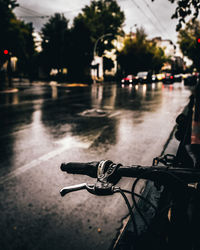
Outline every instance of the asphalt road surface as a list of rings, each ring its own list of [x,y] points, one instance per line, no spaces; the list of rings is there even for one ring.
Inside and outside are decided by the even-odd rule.
[[[182,83],[175,83],[171,85],[165,85],[158,83],[124,86],[114,84],[78,85],[74,84],[60,86],[54,83],[38,82],[30,85],[25,82],[18,84],[19,92],[7,94],[0,92],[0,218],[0,250],[71,250],[86,249],[107,250],[121,225],[122,219],[128,212],[123,200],[119,194],[105,197],[96,197],[84,191],[68,194],[65,198],[60,197],[59,190],[64,186],[77,184],[85,182],[94,183],[93,179],[85,176],[69,175],[60,171],[61,162],[78,161],[83,162],[106,159],[128,165],[139,164],[151,165],[152,158],[160,154],[175,124],[175,118],[183,109],[188,102],[191,91],[184,87]],[[119,182],[122,187],[127,188],[131,187],[132,179],[124,178]],[[145,182],[141,182],[138,186],[138,193],[142,190]]]

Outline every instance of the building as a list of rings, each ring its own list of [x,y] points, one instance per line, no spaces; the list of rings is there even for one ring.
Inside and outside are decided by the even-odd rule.
[[[183,56],[181,52],[179,51],[177,51],[177,47],[176,46],[171,40],[167,39],[163,39],[160,37],[156,37],[151,40],[156,43],[158,47],[160,47],[164,50],[165,54],[170,60],[169,62],[166,62],[162,68],[162,70],[166,70],[181,71],[185,69],[186,65],[183,59]]]
[[[115,75],[117,71],[117,61],[116,50],[118,50],[122,49],[124,40],[124,37],[118,36],[117,39],[113,40],[114,49],[113,49],[110,51],[106,51],[104,52],[104,56],[112,60],[114,64],[114,67],[110,70],[103,71],[103,57],[99,57],[95,55],[94,54],[94,59],[92,63],[91,72],[91,76],[93,80],[103,81],[104,77],[104,73],[108,76],[115,76]]]
[[[163,39],[160,37],[156,37],[151,40],[156,43],[158,47],[162,48],[164,51],[166,56],[171,58],[173,59],[176,53],[176,45],[174,45],[174,43],[169,39]]]

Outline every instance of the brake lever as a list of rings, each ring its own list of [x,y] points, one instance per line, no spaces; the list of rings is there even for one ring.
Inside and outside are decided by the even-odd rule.
[[[81,183],[83,184],[79,184],[75,185],[62,188],[60,191],[61,196],[64,196],[68,193],[72,192],[86,189],[88,192],[92,192],[94,190],[94,186],[93,184]]]
[[[90,184],[84,183],[76,185],[65,187],[60,190],[61,197],[67,194],[68,193],[72,192],[86,189],[88,192],[93,194],[102,196],[107,195],[111,195],[116,192],[118,192],[119,188],[114,186],[115,182],[119,180],[119,178],[116,174],[117,169],[118,169],[121,164],[113,164],[113,162],[109,160],[104,160],[106,161],[101,161],[98,166],[97,175],[97,180],[95,184]]]

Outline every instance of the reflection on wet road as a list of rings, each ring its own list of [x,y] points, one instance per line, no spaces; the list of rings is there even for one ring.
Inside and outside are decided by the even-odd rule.
[[[112,146],[116,146],[124,143],[125,138],[129,139],[132,134],[134,135],[134,140],[138,142],[141,136],[146,137],[146,131],[140,131],[144,126],[140,128],[139,124],[145,124],[146,119],[156,119],[155,115],[160,116],[168,116],[168,120],[172,120],[170,113],[180,110],[179,103],[188,96],[188,91],[179,83],[172,85],[162,85],[162,83],[153,83],[151,84],[122,86],[112,85],[99,85],[63,88],[52,85],[51,87],[42,85],[24,87],[17,93],[9,94],[1,96],[1,121],[0,125],[1,149],[0,153],[1,167],[3,174],[25,165],[47,153],[57,150],[64,145],[69,148],[72,147],[95,148],[96,152],[106,151]],[[142,132],[138,139],[132,131]],[[151,133],[148,127],[147,137],[150,132]]]
[[[175,123],[175,118],[188,102],[190,90],[185,88],[182,83],[175,83],[171,85],[165,85],[158,83],[125,86],[116,84],[76,85],[64,85],[37,83],[30,85],[19,85],[19,92],[10,94],[0,94],[0,137],[1,141],[0,148],[0,198],[4,203],[0,210],[2,222],[0,237],[4,245],[12,238],[10,249],[46,249],[50,250],[57,249],[83,249],[107,249],[108,243],[112,240],[114,232],[110,230],[119,227],[120,221],[115,215],[123,217],[127,209],[120,202],[121,198],[117,196],[113,197],[93,197],[89,194],[80,192],[75,196],[69,195],[67,199],[61,199],[58,194],[58,190],[65,185],[70,185],[92,180],[82,176],[67,176],[60,172],[59,166],[62,161],[87,161],[108,159],[125,164],[151,164],[152,157],[159,155]],[[102,234],[98,233],[97,227],[102,227]],[[125,187],[129,185],[129,181],[123,181]]]

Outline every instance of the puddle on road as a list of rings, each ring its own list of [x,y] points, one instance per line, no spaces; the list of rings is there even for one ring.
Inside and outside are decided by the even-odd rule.
[[[87,110],[86,110],[78,114],[78,115],[86,117],[104,117],[108,115],[110,113],[100,109],[89,109]]]
[[[86,148],[86,149],[90,147],[91,142],[89,140],[88,142],[80,140],[80,138],[73,136],[74,137],[70,136],[68,136],[65,138],[55,142],[57,144],[61,144],[59,145],[65,146],[63,147],[67,150],[68,149],[74,148],[72,147]]]

